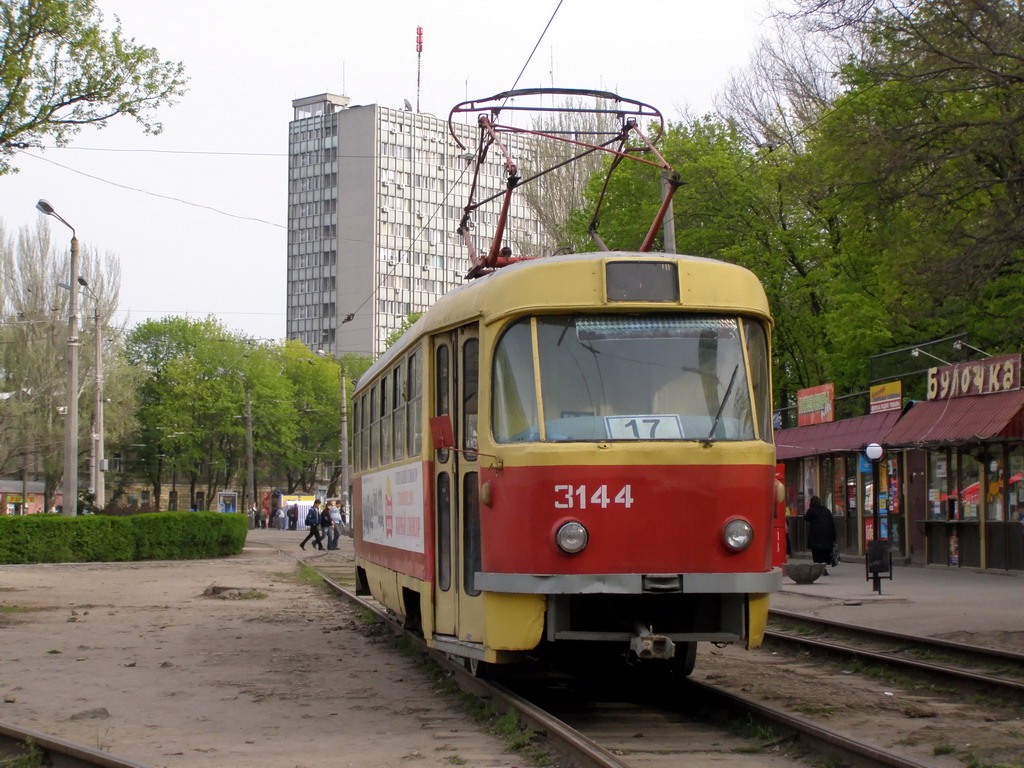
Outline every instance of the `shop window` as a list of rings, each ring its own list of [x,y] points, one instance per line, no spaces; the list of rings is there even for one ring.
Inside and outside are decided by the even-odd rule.
[[[948,520],[956,519],[959,513],[955,498],[950,497],[949,490],[949,458],[946,451],[938,450],[931,450],[928,455],[928,518],[932,520]]]
[[[962,513],[961,519],[968,520],[977,520],[979,516],[981,496],[982,470],[982,465],[975,457],[968,453],[962,451],[959,455],[959,475],[958,492],[959,506]]]
[[[1005,520],[1004,493],[1005,485],[1004,468],[1005,470],[1004,459],[1001,448],[996,448],[997,453],[992,454],[987,458],[985,478],[985,520],[1001,522]]]
[[[821,465],[821,493],[819,494],[823,505],[835,513],[835,509],[833,497],[833,485],[828,479],[832,477],[834,462],[835,460],[831,457],[822,458]]]
[[[1024,522],[1024,447],[1019,446],[1012,449],[1009,454],[1009,476],[1007,480],[1007,520]]]

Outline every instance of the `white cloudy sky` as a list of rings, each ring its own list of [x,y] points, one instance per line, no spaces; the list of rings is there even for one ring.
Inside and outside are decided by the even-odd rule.
[[[118,119],[102,130],[85,129],[67,149],[32,150],[15,158],[21,173],[0,177],[0,216],[9,230],[36,223],[35,201],[44,197],[76,229],[83,247],[117,255],[122,269],[121,318],[129,324],[170,314],[217,315],[229,329],[264,338],[284,337],[285,297],[287,134],[292,99],[325,92],[344,93],[356,104],[378,103],[400,109],[404,99],[417,104],[416,26],[424,27],[420,103],[422,111],[445,117],[457,102],[511,89],[557,6],[558,10],[518,85],[602,89],[652,104],[671,119],[712,109],[712,100],[731,73],[745,66],[756,38],[769,34],[768,0],[632,0],[623,4],[594,0],[522,0],[513,4],[471,0],[293,0],[289,3],[241,0],[96,0],[108,20],[118,16],[127,35],[156,48],[164,59],[185,62],[190,90],[176,106],[162,110],[163,134],[147,137],[131,119]],[[56,239],[68,231],[51,218]]]

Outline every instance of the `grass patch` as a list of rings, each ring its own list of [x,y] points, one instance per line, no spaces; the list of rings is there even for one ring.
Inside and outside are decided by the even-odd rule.
[[[764,742],[775,741],[778,736],[772,728],[762,724],[747,716],[747,717],[725,721],[723,725],[726,731],[732,736]]]
[[[4,757],[0,757],[0,768],[41,768],[43,765],[43,753],[30,737],[25,743],[25,753],[17,756]]]
[[[314,569],[303,563],[299,563],[299,569],[295,577],[299,584],[304,584],[326,586],[322,576]]]
[[[938,744],[933,747],[933,755],[938,756],[952,754],[955,750],[955,746],[947,743],[941,743],[943,744]]]
[[[34,609],[17,606],[0,606],[0,614],[7,614],[28,612]]]
[[[257,590],[251,590],[240,595],[239,599],[245,600],[254,599],[263,599],[269,596],[267,593]]]

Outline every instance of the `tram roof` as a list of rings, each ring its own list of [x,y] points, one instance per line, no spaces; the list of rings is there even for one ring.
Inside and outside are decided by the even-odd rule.
[[[488,326],[509,316],[584,310],[628,313],[679,310],[752,315],[772,323],[767,297],[757,277],[746,268],[716,259],[676,254],[612,251],[601,251],[524,260],[457,287],[435,302],[403,337],[408,340],[477,320]],[[644,301],[608,301],[604,291],[604,269],[607,262],[650,261],[673,262],[679,265],[680,301],[671,303]],[[408,348],[406,343],[396,343],[381,356],[359,381],[368,381]]]

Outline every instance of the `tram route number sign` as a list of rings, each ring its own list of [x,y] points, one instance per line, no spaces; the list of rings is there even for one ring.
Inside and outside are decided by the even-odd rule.
[[[605,421],[609,438],[623,440],[677,440],[683,438],[682,424],[678,415],[674,414],[643,414],[635,415],[606,416]]]
[[[605,484],[595,486],[566,484],[553,486],[556,499],[554,506],[558,509],[585,509],[589,506],[605,509],[612,505],[622,506],[628,510],[634,502],[630,484],[626,484],[616,491]]]

